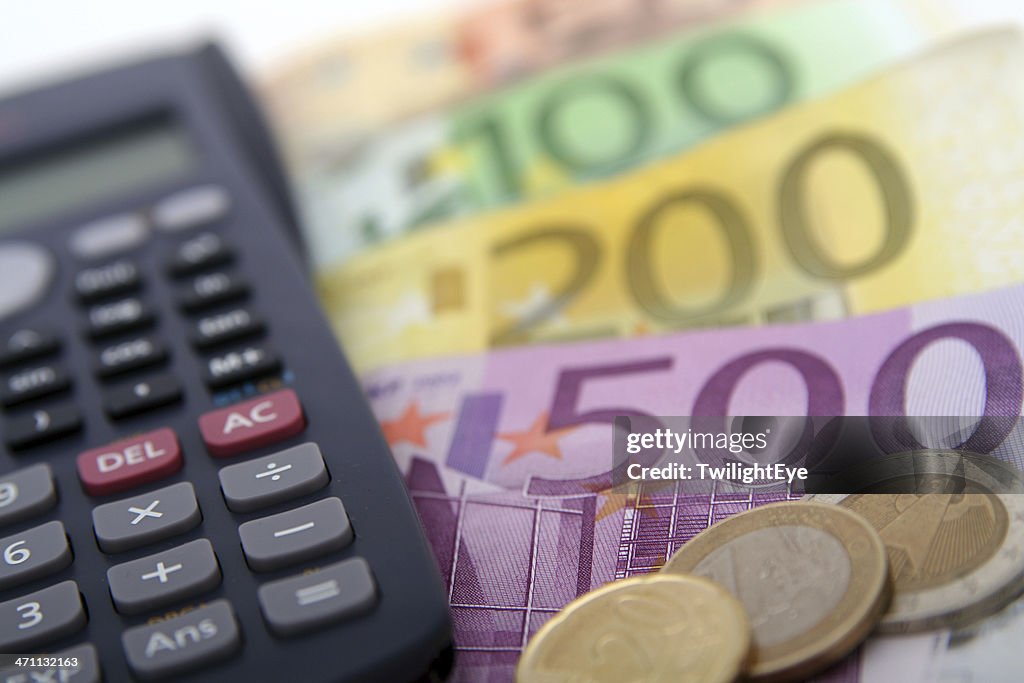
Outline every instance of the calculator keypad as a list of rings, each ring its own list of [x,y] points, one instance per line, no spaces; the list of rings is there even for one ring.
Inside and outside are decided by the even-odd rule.
[[[0,539],[0,586],[0,591],[56,573],[72,563],[72,553],[63,524],[58,521],[51,521],[23,532]]]
[[[192,483],[182,482],[141,495],[98,506],[92,512],[94,529],[98,544],[103,551],[109,553],[121,552],[152,543],[186,532],[196,527],[202,519]]]
[[[269,582],[261,586],[258,592],[259,603],[265,619],[273,632],[281,636],[294,636],[340,620],[371,610],[377,599],[376,585],[368,564],[363,558],[353,558],[322,568],[317,572]]]
[[[152,624],[139,626],[126,630],[122,636],[122,644],[130,667],[135,675],[146,680],[177,676],[225,659],[237,652],[241,645],[241,637],[234,611],[227,600],[218,600],[179,616]]]
[[[34,647],[78,632],[85,626],[87,619],[77,584],[73,581],[64,581],[57,584],[0,604],[0,652],[10,653],[25,652]]]
[[[73,274],[73,290],[101,404],[108,418],[119,421],[184,399],[175,337],[154,330],[161,288],[171,287],[189,345],[197,352],[202,379],[212,392],[239,387],[239,395],[253,395],[255,381],[278,376],[289,383],[280,355],[260,341],[268,325],[249,298],[250,285],[234,268],[239,255],[212,226],[180,237],[157,272],[167,280],[151,283],[147,259],[117,256],[161,232],[174,233],[211,224],[231,209],[225,190],[210,185],[171,196],[148,211],[117,216],[78,228],[69,247],[77,257],[108,260],[90,264]],[[181,609],[180,616],[164,615],[122,632],[123,655],[139,679],[174,677],[234,655],[244,641],[231,604],[225,599],[202,603],[225,582],[217,552],[224,553],[226,574],[228,550],[196,536],[210,501],[200,506],[193,483],[181,481],[94,506],[91,512],[93,542],[108,557],[105,602],[123,616],[151,615],[164,608]],[[253,573],[295,567],[294,577],[263,582],[256,595],[268,631],[279,636],[292,636],[372,610],[379,596],[369,563],[357,557],[300,574],[301,564],[354,548],[356,532],[341,497],[329,496],[254,519],[235,521],[243,557]],[[11,449],[26,449],[83,428],[83,416],[70,400],[49,404],[45,399],[73,387],[58,355],[65,341],[48,330],[25,326],[0,337],[0,403],[4,408],[4,438]],[[250,513],[314,494],[327,486],[331,478],[317,443],[308,442],[218,469],[224,507],[234,513]],[[76,463],[81,486],[89,496],[106,496],[153,484],[180,472],[185,460],[175,430],[163,427],[79,453]],[[302,433],[307,423],[297,392],[286,387],[207,412],[197,420],[202,441],[211,457],[243,455]],[[0,604],[0,650],[45,646],[83,629],[88,616],[76,583],[68,580]],[[61,521],[40,522],[0,543],[0,591],[49,577],[74,563],[72,546]],[[0,478],[0,526],[23,522],[52,510],[59,498],[50,466],[38,463]],[[69,680],[86,683],[100,680],[96,648],[85,643],[63,650],[60,656],[79,656],[80,665]],[[118,555],[173,539],[142,557]],[[129,421],[113,423],[129,434],[137,431]],[[32,630],[31,639],[15,639]]]
[[[329,476],[319,448],[315,443],[306,443],[266,456],[222,468],[219,472],[220,485],[227,505],[233,512],[250,512],[312,493],[327,485]]]
[[[344,506],[339,498],[332,497],[281,513],[246,522],[239,527],[239,534],[247,562],[254,571],[271,571],[328,554],[341,549],[350,544],[354,535]]]
[[[219,565],[210,542],[205,539],[199,539],[165,551],[113,566],[106,572],[112,598],[119,612],[130,615],[154,610],[211,591],[221,583],[221,574]]]

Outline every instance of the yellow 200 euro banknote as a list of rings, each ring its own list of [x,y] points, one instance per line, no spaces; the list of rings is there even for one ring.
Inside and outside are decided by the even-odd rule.
[[[582,187],[549,200],[424,231],[365,254],[318,278],[324,305],[356,366],[362,369],[405,358],[474,351],[497,346],[596,336],[625,336],[709,325],[831,318],[884,309],[926,299],[979,290],[1019,280],[1023,273],[1024,146],[1018,134],[1024,124],[1024,42],[1015,31],[1001,30],[976,34],[904,63],[875,78],[826,99],[796,107],[713,140],[686,153],[609,182]]]

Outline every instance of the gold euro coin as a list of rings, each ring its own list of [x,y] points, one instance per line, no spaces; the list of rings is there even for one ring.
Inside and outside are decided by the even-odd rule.
[[[836,504],[864,516],[879,532],[888,552],[894,586],[893,600],[879,625],[879,631],[897,633],[965,626],[1000,609],[1024,589],[1024,484],[1016,468],[989,456],[945,451],[921,451],[894,455],[871,462],[846,477],[846,481],[860,483],[854,494],[817,494],[805,498],[816,502]]]
[[[715,524],[690,540],[669,561],[661,572],[678,575],[693,574],[714,579],[740,600],[751,622],[753,642],[747,676],[758,681],[781,681],[802,680],[842,658],[864,640],[879,620],[888,603],[890,588],[885,548],[877,532],[864,518],[840,507],[804,502],[784,502],[753,509]]]
[[[516,683],[731,683],[743,669],[750,646],[750,626],[743,608],[726,590],[709,580],[692,576],[657,574],[613,582],[578,598],[545,624],[531,639],[516,669]]]

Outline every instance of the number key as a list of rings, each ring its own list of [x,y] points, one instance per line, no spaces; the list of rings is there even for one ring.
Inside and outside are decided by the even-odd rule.
[[[10,524],[42,514],[53,507],[56,502],[56,495],[51,468],[45,464],[37,464],[14,472],[0,479],[0,525]]]
[[[24,596],[0,603],[0,652],[22,652],[76,633],[83,628],[87,620],[77,584],[69,580]]]
[[[18,534],[0,539],[0,591],[53,574],[67,567],[72,562],[72,554],[63,524],[58,521],[52,521]]]

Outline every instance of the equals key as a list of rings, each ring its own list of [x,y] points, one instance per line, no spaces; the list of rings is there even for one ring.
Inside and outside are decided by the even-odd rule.
[[[264,616],[274,634],[287,637],[310,631],[330,623],[355,617],[372,610],[377,601],[377,588],[370,567],[364,559],[357,557],[324,567],[312,573],[269,582],[261,586],[258,591],[258,599]]]

